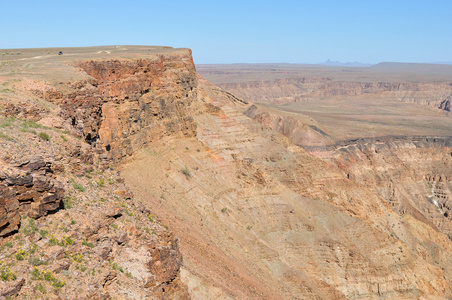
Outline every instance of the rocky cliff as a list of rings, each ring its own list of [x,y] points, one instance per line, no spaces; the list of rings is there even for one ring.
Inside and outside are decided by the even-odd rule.
[[[190,51],[186,49],[123,46],[79,49],[72,56],[42,55],[36,52],[6,63],[0,77],[5,87],[2,93],[1,143],[5,150],[2,154],[0,179],[2,219],[0,296],[21,298],[57,296],[64,299],[250,299],[443,298],[452,297],[452,241],[446,236],[449,211],[449,142],[390,143],[382,147],[344,145],[329,149],[330,161],[308,153],[286,137],[303,139],[306,131],[316,139],[329,137],[313,119],[305,129],[299,119],[286,115],[280,118],[214,86],[196,75]],[[426,184],[416,189],[420,197],[410,199],[410,187]],[[433,195],[426,206],[423,195],[430,187]],[[387,186],[393,176],[401,180],[401,185]],[[366,164],[366,173],[358,167]],[[371,151],[385,154],[372,156]]]
[[[74,92],[66,95],[58,103],[63,108],[65,117],[71,119],[72,125],[79,129],[88,143],[94,143],[97,148],[106,150],[107,158],[116,161],[142,148],[168,134],[181,137],[186,136],[194,136],[196,127],[193,121],[190,107],[196,96],[196,79],[195,70],[190,53],[180,57],[160,55],[151,59],[84,61],[75,64],[94,79],[73,83]]]
[[[151,47],[146,54],[136,59],[119,57],[93,60],[94,54],[85,59],[78,53],[70,60],[49,65],[53,57],[38,61],[30,73],[9,72],[14,66],[6,67],[1,75],[5,89],[1,98],[1,142],[4,150],[0,159],[0,230],[2,250],[0,268],[3,281],[0,285],[0,295],[4,297],[46,297],[50,294],[57,294],[64,299],[100,299],[121,298],[184,299],[189,298],[186,285],[179,279],[182,260],[177,237],[160,224],[151,210],[143,205],[141,199],[133,199],[133,195],[124,184],[119,172],[112,170],[120,161],[163,137],[183,138],[193,136],[196,130],[190,105],[196,97],[196,75],[190,51]]]
[[[375,190],[401,215],[408,214],[422,221],[452,238],[452,226],[450,214],[452,195],[451,191],[452,185],[450,180],[452,167],[452,139],[439,137],[387,137],[376,139],[360,139],[352,141],[343,141],[338,145],[329,147],[327,153],[311,148],[312,153],[329,158],[345,172],[347,177],[359,184]]]
[[[450,98],[452,94],[452,85],[448,82],[358,82],[342,81],[329,78],[322,78],[308,77],[306,78],[292,78],[278,79],[266,81],[256,81],[237,83],[227,83],[219,84],[219,86],[243,98],[256,102],[272,103],[281,104],[292,102],[315,99],[340,98],[350,97],[371,98],[375,99],[380,98],[388,99],[392,101],[398,101],[421,104],[437,108],[446,111],[450,111]]]

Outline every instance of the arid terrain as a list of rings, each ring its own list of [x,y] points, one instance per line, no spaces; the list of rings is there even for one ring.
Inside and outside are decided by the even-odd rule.
[[[417,66],[380,66],[377,73],[352,73],[341,69],[314,67],[308,74],[299,66],[236,66],[194,66],[190,50],[165,47],[111,46],[83,48],[1,50],[0,63],[0,228],[0,297],[27,299],[450,299],[452,282],[452,149],[450,105],[452,75],[447,67],[428,66],[421,72]]]
[[[369,67],[335,67],[316,65],[267,64],[255,65],[200,65],[196,67],[200,74],[216,85],[239,97],[255,103],[265,104],[265,109],[287,112],[284,119],[297,119],[304,124],[315,126],[327,134],[324,144],[331,144],[331,137],[338,141],[357,138],[393,135],[397,136],[416,135],[429,135],[452,136],[450,114],[452,98],[452,65],[443,65],[382,63]],[[300,145],[310,145],[309,142],[303,141]]]

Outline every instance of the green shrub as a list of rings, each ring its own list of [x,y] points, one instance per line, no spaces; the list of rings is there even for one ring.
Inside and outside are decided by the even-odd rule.
[[[154,218],[153,215],[149,214],[147,215],[150,222],[154,222]]]
[[[90,242],[88,242],[88,241],[84,239],[82,242],[82,245],[86,246],[90,248],[93,248],[94,246],[94,244]]]
[[[186,167],[185,167],[181,169],[181,172],[187,179],[191,177],[191,173],[189,169]]]
[[[17,251],[15,256],[17,260],[21,261],[24,260],[25,256],[27,255],[26,251],[20,250]]]
[[[63,237],[58,243],[59,246],[63,246],[65,247],[69,245],[73,244],[73,240],[72,240],[71,236],[63,236]]]
[[[52,236],[49,240],[48,244],[49,246],[53,246],[58,245],[59,241],[58,240],[55,236]]]
[[[73,185],[74,189],[75,189],[81,192],[85,192],[86,190],[81,184],[77,183],[73,183]]]
[[[28,218],[28,219],[25,223],[25,219],[24,217],[23,227],[22,225],[21,231],[27,236],[31,235],[30,234],[38,232],[39,229],[38,228],[35,223],[35,220],[32,218]]]
[[[24,121],[22,125],[25,128],[37,128],[48,129],[52,129],[50,128],[37,123],[34,121]]]
[[[39,231],[39,235],[40,234],[42,238],[46,238],[48,234],[48,230],[44,229],[42,229]]]
[[[36,286],[35,285],[34,290],[35,290],[39,291],[44,294],[48,293],[47,292],[46,288],[41,284],[40,284]]]
[[[50,136],[46,133],[44,132],[40,132],[38,136],[43,140],[45,141],[49,141],[50,140]]]
[[[6,141],[11,141],[14,139],[9,136],[5,134],[1,133],[0,134],[0,138],[3,139],[8,140]]]
[[[64,209],[70,209],[72,206],[72,202],[73,198],[69,196],[66,196],[64,200],[63,201],[63,205]],[[82,188],[84,187],[82,186],[81,186]]]

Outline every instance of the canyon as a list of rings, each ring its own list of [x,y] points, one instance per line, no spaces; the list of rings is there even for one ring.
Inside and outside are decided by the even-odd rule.
[[[257,83],[239,83],[249,77],[227,73],[236,83],[214,82],[226,72],[209,65],[212,80],[194,63],[189,49],[140,46],[110,46],[63,49],[64,55],[57,55],[59,49],[19,49],[16,55],[4,54],[0,60],[0,121],[2,152],[0,159],[0,261],[0,296],[22,298],[55,296],[64,299],[446,299],[451,297],[452,272],[451,209],[452,138],[447,134],[450,127],[450,84],[447,70],[434,71],[422,82],[408,83],[391,73],[390,82],[369,83],[357,81],[347,72],[342,82],[317,73],[313,78],[289,78],[300,70],[252,71],[251,79],[267,79],[272,72],[280,77]],[[300,110],[299,104],[316,103],[318,111]],[[361,113],[347,116],[357,103],[367,108]],[[339,102],[344,104],[339,113],[331,107]],[[391,108],[393,112],[390,118],[383,116]],[[337,119],[349,125],[339,128]],[[380,114],[368,115],[376,107]],[[386,78],[386,71],[377,75]]]

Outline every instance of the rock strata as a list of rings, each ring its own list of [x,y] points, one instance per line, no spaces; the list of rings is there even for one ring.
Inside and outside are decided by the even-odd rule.
[[[35,161],[27,163],[21,166],[21,169],[12,167],[5,167],[0,170],[0,193],[2,201],[0,203],[0,236],[4,236],[18,230],[20,223],[20,216],[23,215],[34,218],[38,218],[54,212],[60,208],[64,193],[63,184],[52,177],[52,168],[51,163],[40,160]]]
[[[176,57],[160,55],[152,59],[85,61],[76,64],[86,73],[91,76],[91,80],[85,80],[73,85],[74,91],[64,96],[60,104],[63,109],[63,114],[82,135],[86,141],[104,152],[104,157],[116,161],[128,156],[152,142],[168,135],[194,137],[196,128],[192,118],[190,106],[197,95],[195,70],[191,55],[184,55]]]

